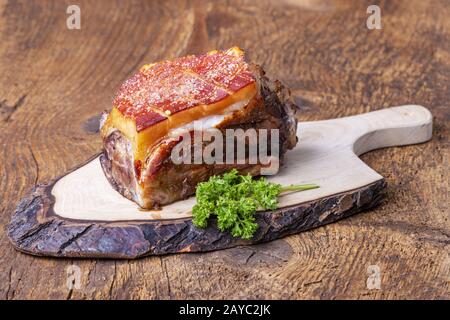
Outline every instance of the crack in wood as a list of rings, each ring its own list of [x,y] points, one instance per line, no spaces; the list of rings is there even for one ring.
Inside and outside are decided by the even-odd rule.
[[[81,231],[73,236],[63,243],[61,245],[58,251],[58,254],[62,254],[63,253],[65,248],[66,248],[73,243],[78,239],[89,231],[93,226],[94,225],[89,225],[86,227]]]
[[[305,287],[316,284],[322,283],[322,280],[315,280],[317,281],[312,281],[304,283],[303,286]]]
[[[8,285],[5,297],[5,300],[8,300],[9,293],[11,288],[12,272],[13,267],[11,266],[9,270],[8,277]]]
[[[35,181],[34,182],[34,186],[37,186],[39,179],[40,171],[38,162],[36,158],[33,150],[30,144],[28,144],[28,147],[30,151],[33,161],[35,165],[36,173]]]
[[[249,257],[246,257],[244,264],[247,264],[252,257],[256,254],[256,251],[252,251],[248,256]]]
[[[9,300],[13,300],[15,298],[16,292],[17,289],[22,279],[23,275],[25,271],[22,271],[20,274],[19,279],[18,277],[17,282],[14,289],[11,292],[11,296]],[[32,260],[30,263],[30,265],[32,265],[34,261]],[[12,284],[11,281],[10,283]]]
[[[41,231],[46,229],[47,228],[54,223],[53,219],[42,224],[38,224],[35,228],[31,229],[20,237],[17,241],[18,243],[23,244],[27,238],[28,239],[29,239],[40,233]]]
[[[116,261],[114,261],[114,270],[113,277],[111,283],[109,287],[108,294],[109,292],[109,298],[112,299],[112,294],[114,285],[116,281],[117,269]]]
[[[160,261],[162,270],[165,275],[167,281],[168,293],[170,299],[172,299],[172,295],[171,290],[170,280],[167,269],[166,265],[163,259],[163,257],[160,257]]]
[[[10,121],[11,118],[14,113],[15,112],[22,106],[25,101],[27,94],[23,94],[14,104],[15,105],[10,106],[7,104],[7,100],[5,99],[1,101],[0,102],[0,111],[7,114],[3,121],[6,122]]]

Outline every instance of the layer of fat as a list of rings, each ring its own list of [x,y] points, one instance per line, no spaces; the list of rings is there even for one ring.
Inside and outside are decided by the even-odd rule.
[[[250,103],[250,99],[240,101],[232,104],[224,109],[221,114],[217,114],[203,117],[194,121],[188,123],[177,128],[170,129],[167,136],[174,137],[181,136],[183,133],[192,131],[195,129],[206,130],[208,129],[220,127],[221,123],[223,122],[236,111],[241,110]]]
[[[136,128],[136,124],[134,119],[123,115],[116,107],[113,108],[101,129],[103,137],[107,136],[110,132],[116,129],[120,131],[132,143],[134,154],[134,159],[144,161],[149,149],[163,137],[170,133],[173,134],[175,130],[192,125],[195,120],[205,121],[207,126],[215,127],[223,121],[227,115],[246,106],[255,95],[257,91],[255,83],[252,83],[230,96],[216,103],[208,105],[199,105],[189,109],[168,116],[168,119],[164,120],[138,132]]]

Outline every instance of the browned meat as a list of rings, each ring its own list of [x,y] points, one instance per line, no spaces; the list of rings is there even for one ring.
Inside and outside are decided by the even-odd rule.
[[[207,179],[212,175],[217,175],[236,167],[241,173],[249,173],[254,176],[261,174],[261,168],[265,166],[260,163],[252,164],[248,162],[249,155],[247,150],[245,156],[247,160],[244,164],[208,163],[194,164],[195,147],[193,142],[189,144],[191,164],[173,162],[172,151],[183,142],[183,136],[174,133],[178,127],[187,128],[192,137],[195,131],[179,119],[185,119],[187,113],[192,113],[191,121],[205,119],[213,114],[197,114],[198,107],[193,103],[179,114],[185,114],[176,121],[172,120],[173,126],[166,127],[163,132],[160,126],[156,132],[161,136],[143,144],[143,135],[139,136],[140,132],[151,130],[155,123],[162,123],[159,116],[166,114],[171,121],[171,112],[162,113],[152,107],[150,111],[158,114],[158,121],[154,121],[154,114],[150,118],[140,113],[133,123],[140,123],[140,129],[136,129],[137,135],[133,136],[121,125],[114,126],[111,113],[105,114],[101,129],[104,141],[104,151],[101,157],[101,163],[107,178],[117,191],[143,208],[155,208],[187,197],[195,193],[196,184]],[[209,72],[208,77],[216,76],[211,82],[224,89],[236,105],[237,96],[254,84],[254,92],[249,100],[242,99],[243,103],[231,111],[226,107],[213,113],[221,116],[213,126],[221,131],[225,139],[225,129],[245,129],[254,128],[258,134],[258,129],[279,129],[279,158],[281,163],[287,150],[292,149],[297,143],[296,131],[297,123],[294,114],[297,107],[291,102],[289,90],[276,81],[270,81],[259,66],[248,64],[239,60],[241,71],[235,73],[234,78],[244,72],[239,81],[234,81],[232,76],[228,76],[228,88],[216,80],[222,79],[219,66],[215,73]],[[127,101],[128,106],[134,103],[130,97],[142,99],[142,92],[137,95],[123,95],[123,87],[116,101]],[[214,103],[217,105],[217,94],[215,100],[203,105],[203,110]],[[269,139],[267,147],[270,154],[276,155],[271,148]],[[204,150],[210,142],[203,142],[199,150]],[[182,104],[171,102],[171,111],[175,110],[173,106]],[[133,119],[132,112],[128,109],[128,119]],[[247,148],[253,141],[246,140]],[[156,137],[156,133],[152,132],[149,136]],[[139,79],[141,87],[144,80]],[[150,94],[154,91],[149,86]]]

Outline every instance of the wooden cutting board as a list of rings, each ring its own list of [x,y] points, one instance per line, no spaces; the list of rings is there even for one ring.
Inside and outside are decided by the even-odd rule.
[[[339,119],[299,123],[298,132],[299,142],[295,149],[288,152],[285,163],[276,176],[270,176],[269,181],[285,184],[317,183],[320,189],[284,194],[279,198],[279,208],[274,211],[262,211],[257,214],[257,221],[260,227],[253,240],[247,241],[233,238],[227,233],[218,232],[213,222],[206,230],[196,228],[191,222],[191,209],[195,202],[195,197],[165,206],[160,211],[142,211],[132,202],[124,198],[111,187],[104,176],[97,156],[70,172],[48,183],[36,186],[19,204],[8,227],[8,235],[15,248],[26,253],[45,256],[70,257],[134,258],[149,255],[183,252],[197,252],[221,249],[241,245],[265,242],[327,224],[378,205],[382,200],[386,183],[383,177],[361,161],[358,156],[371,150],[386,147],[421,143],[430,139],[432,135],[432,115],[425,107],[414,105],[407,105]]]

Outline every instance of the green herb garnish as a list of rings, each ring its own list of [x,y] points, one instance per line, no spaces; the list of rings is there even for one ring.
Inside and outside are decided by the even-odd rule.
[[[243,239],[251,239],[258,228],[258,224],[255,221],[255,212],[260,208],[271,210],[276,209],[278,201],[277,198],[280,193],[287,191],[298,191],[319,188],[314,184],[283,186],[279,184],[268,182],[264,177],[254,181],[250,175],[239,175],[237,170],[234,169],[229,172],[221,176],[213,176],[206,182],[198,183],[196,191],[196,197],[197,203],[193,208],[193,221],[194,225],[200,228],[206,228],[208,224],[208,220],[213,216],[217,216],[217,227],[223,232],[229,229],[233,237],[239,237]]]

